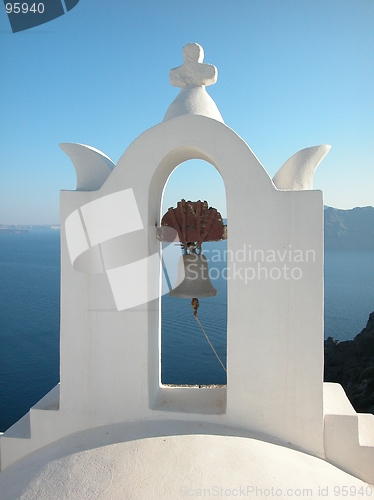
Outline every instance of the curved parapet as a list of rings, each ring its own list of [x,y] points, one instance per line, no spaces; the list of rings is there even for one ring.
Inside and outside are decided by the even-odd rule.
[[[69,156],[75,168],[77,177],[77,183],[76,190],[81,191],[94,191],[100,189],[112,171],[115,165],[113,161],[106,155],[102,152],[90,146],[76,143],[61,143],[60,146],[63,151]]]
[[[317,146],[306,148],[299,151],[288,159],[278,171],[273,178],[273,182],[278,189],[287,190],[309,190],[313,189],[313,181],[314,171],[322,160],[327,154],[331,148],[330,144]]]

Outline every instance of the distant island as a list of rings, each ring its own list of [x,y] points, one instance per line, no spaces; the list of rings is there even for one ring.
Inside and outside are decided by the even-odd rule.
[[[329,207],[325,207],[324,214],[324,227],[325,249],[374,249],[374,207],[369,206],[367,207],[359,207],[348,210],[337,209]]]
[[[0,234],[3,233],[27,233],[31,231],[29,230],[51,230],[49,229],[55,230],[59,230],[60,229],[60,225],[59,224],[49,225],[21,225],[1,224],[0,222]]]
[[[27,233],[30,231],[26,229],[9,228],[0,228],[0,233]]]

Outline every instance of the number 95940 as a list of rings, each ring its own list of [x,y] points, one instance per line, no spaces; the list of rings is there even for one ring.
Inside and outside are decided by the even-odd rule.
[[[34,3],[30,6],[26,3],[24,3],[16,2],[12,3],[9,2],[5,4],[7,14],[13,13],[16,14],[20,13],[25,14],[29,12],[42,14],[44,11],[44,4],[42,3]]]

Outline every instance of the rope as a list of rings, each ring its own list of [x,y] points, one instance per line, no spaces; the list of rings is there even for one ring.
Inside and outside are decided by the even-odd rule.
[[[169,293],[172,289],[172,286],[170,280],[167,269],[165,265],[164,259],[162,257],[162,266],[164,273],[168,288],[169,288]]]
[[[227,371],[219,356],[213,346],[209,338],[200,322],[199,317],[198,319],[197,310],[195,314],[194,312],[194,316],[196,319],[201,328],[202,332],[203,332],[205,337],[213,351],[215,355],[225,372],[227,373]]]

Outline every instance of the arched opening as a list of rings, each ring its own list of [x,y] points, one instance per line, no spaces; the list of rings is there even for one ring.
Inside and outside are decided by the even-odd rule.
[[[168,258],[166,278],[164,275],[161,305],[161,384],[166,385],[226,385],[226,372],[222,365],[226,366],[227,336],[227,283],[225,258],[228,240],[214,242],[203,242],[201,251],[208,261],[208,272],[211,283],[219,291],[215,297],[199,298],[200,306],[198,312],[199,322],[195,318],[190,299],[168,296],[168,290],[176,283],[178,262],[182,252],[181,245],[168,246],[167,254],[163,243],[163,256]],[[162,215],[166,213],[170,207],[177,207],[177,203],[183,199],[187,201],[207,201],[209,206],[217,209],[222,216],[224,224],[227,224],[226,195],[223,180],[217,170],[208,162],[201,160],[188,160],[176,167],[165,184],[162,200]]]

